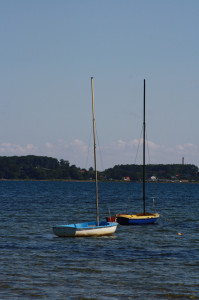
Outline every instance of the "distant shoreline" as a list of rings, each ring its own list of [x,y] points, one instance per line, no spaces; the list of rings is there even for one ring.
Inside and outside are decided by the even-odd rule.
[[[80,182],[84,183],[95,182],[95,180],[79,180],[61,179],[40,179],[42,180],[34,179],[0,179],[0,182],[22,182]],[[179,181],[159,180],[159,181],[152,182],[154,181],[146,181],[146,183],[150,183],[155,184],[164,183],[164,184],[168,183],[177,184],[199,184],[199,181]],[[123,183],[127,184],[134,183],[142,183],[142,181],[132,181],[114,180],[109,180],[105,181],[99,180],[98,183],[100,182],[100,183],[104,182],[105,183]]]

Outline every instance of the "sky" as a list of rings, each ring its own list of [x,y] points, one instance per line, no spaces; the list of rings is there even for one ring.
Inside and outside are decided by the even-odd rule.
[[[72,165],[88,169],[93,163],[92,116],[91,77],[94,77],[94,91],[97,140],[97,162],[99,171],[116,165],[142,163],[141,139],[143,118],[143,81],[146,80],[146,112],[147,152],[146,163],[157,164],[181,164],[183,156],[185,164],[192,164],[199,166],[198,114],[199,110],[199,0],[100,0],[0,0],[0,156],[42,155],[67,160]]]

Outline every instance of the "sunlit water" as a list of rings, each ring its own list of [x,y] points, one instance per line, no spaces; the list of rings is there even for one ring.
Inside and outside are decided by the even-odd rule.
[[[154,197],[157,211],[162,215],[157,225],[137,226],[118,226],[116,233],[110,237],[72,238],[60,238],[53,235],[52,230],[53,225],[95,220],[95,187],[93,183],[63,182],[12,182],[0,181],[0,226],[1,230],[0,249],[0,299],[124,299],[199,299],[199,208],[199,184],[147,184],[147,198],[148,211],[153,211],[152,198]],[[142,211],[141,190],[141,184],[135,183],[99,183],[99,194],[100,219],[104,220],[109,214]]]

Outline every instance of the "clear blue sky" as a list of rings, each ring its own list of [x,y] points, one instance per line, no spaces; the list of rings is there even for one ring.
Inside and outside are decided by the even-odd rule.
[[[92,143],[90,139],[92,125],[90,76],[94,77],[95,108],[97,132],[100,149],[98,156],[99,169],[112,167],[116,164],[141,163],[141,156],[136,157],[142,126],[143,86],[143,79],[146,78],[146,110],[147,136],[151,163],[181,163],[184,156],[185,162],[199,166],[199,140],[198,136],[199,120],[198,116],[199,108],[199,0],[193,0],[84,0],[69,1],[65,0],[0,0],[0,151],[0,156],[23,155],[29,154],[50,156],[60,159],[62,158],[79,167],[88,167],[93,164]]]

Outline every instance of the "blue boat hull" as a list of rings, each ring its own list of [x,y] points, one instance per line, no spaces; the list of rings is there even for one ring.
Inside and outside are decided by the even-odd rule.
[[[159,217],[159,214],[156,213],[154,214],[147,213],[146,215],[141,214],[133,215],[117,215],[116,219],[119,224],[122,225],[141,225],[152,224],[156,223]]]

